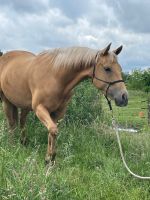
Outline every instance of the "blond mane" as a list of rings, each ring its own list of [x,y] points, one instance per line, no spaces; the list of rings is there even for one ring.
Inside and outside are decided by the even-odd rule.
[[[41,53],[38,55],[41,61],[42,60],[47,65],[51,65],[54,69],[58,71],[62,69],[71,70],[73,69],[78,70],[82,68],[87,68],[92,65],[95,61],[95,56],[96,58],[97,51],[86,47],[71,47],[67,48],[60,48],[52,50],[45,51]]]

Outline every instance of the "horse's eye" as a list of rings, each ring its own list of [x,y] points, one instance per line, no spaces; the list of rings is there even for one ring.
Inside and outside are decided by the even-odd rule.
[[[107,72],[111,72],[112,71],[110,67],[104,67],[104,70]]]

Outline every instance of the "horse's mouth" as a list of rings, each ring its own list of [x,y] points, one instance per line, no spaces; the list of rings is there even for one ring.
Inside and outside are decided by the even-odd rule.
[[[116,106],[123,107],[128,105],[128,99],[127,98],[125,99],[120,99],[122,100],[118,99],[115,99],[115,102]]]

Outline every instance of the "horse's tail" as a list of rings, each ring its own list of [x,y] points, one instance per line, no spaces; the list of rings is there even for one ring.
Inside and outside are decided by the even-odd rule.
[[[4,55],[3,54],[3,53],[0,49],[0,56]]]

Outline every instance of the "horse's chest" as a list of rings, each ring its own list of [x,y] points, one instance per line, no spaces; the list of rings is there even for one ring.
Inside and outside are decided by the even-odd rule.
[[[62,98],[57,98],[57,101],[56,99],[54,105],[53,103],[53,107],[52,111],[55,112],[60,111],[65,109],[69,102],[71,98],[72,94],[70,92],[68,95],[64,96],[60,97]]]

